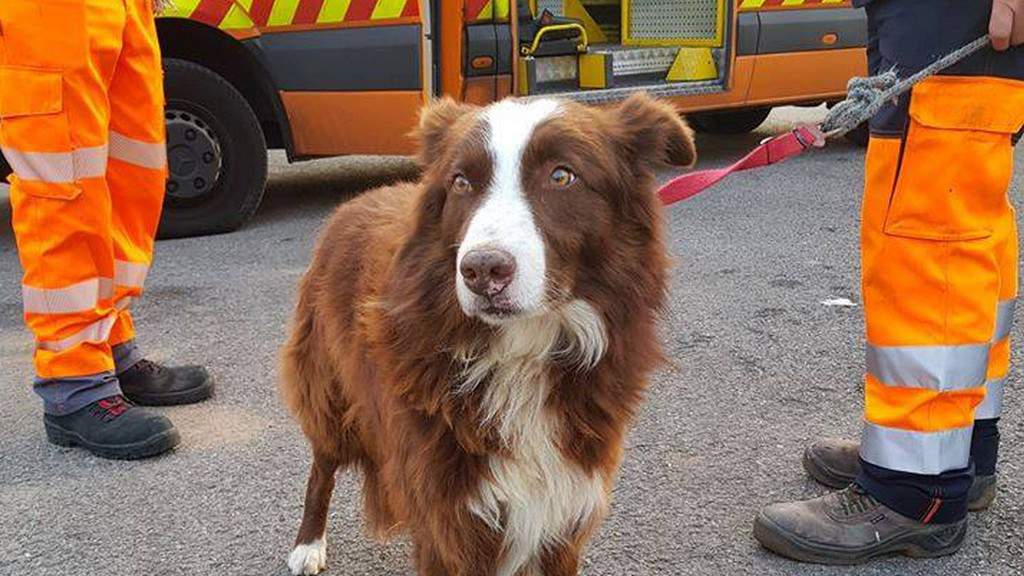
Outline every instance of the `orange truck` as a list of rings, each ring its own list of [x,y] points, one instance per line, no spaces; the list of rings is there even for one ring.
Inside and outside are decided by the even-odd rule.
[[[598,104],[614,102],[639,89],[672,100],[699,131],[736,134],[756,128],[774,106],[789,104],[817,105],[842,100],[849,77],[865,73],[866,19],[848,0],[177,0],[157,21],[164,56],[169,176],[160,236],[188,236],[229,231],[241,226],[258,209],[267,176],[267,149],[284,149],[290,161],[350,154],[406,154],[413,151],[409,133],[425,100],[442,95],[481,105],[511,95],[527,98],[557,96]]]

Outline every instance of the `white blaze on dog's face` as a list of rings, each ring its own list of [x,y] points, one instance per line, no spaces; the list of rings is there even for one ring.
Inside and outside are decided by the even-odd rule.
[[[437,234],[437,244],[452,250],[449,274],[462,313],[492,324],[560,309],[574,300],[593,301],[614,271],[607,269],[612,261],[655,240],[659,213],[654,192],[654,169],[665,164],[690,165],[696,159],[690,130],[670,106],[645,96],[634,96],[612,109],[598,109],[567,101],[508,99],[481,109],[445,100],[432,104],[422,115],[419,136],[428,192],[421,206],[420,234]]]
[[[545,247],[543,236],[538,228],[521,177],[521,161],[525,149],[536,127],[558,113],[558,103],[549,99],[524,103],[506,100],[484,110],[482,120],[486,127],[486,146],[492,163],[491,180],[484,196],[469,220],[464,237],[459,245],[455,274],[458,299],[464,313],[494,323],[504,317],[535,312],[542,308],[545,296],[546,276]]]

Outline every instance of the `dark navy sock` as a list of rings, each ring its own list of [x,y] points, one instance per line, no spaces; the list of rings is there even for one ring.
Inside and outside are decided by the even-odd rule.
[[[976,475],[995,475],[1000,437],[998,426],[999,417],[993,419],[975,420],[971,444],[971,457],[975,467]]]
[[[887,469],[866,462],[861,459],[862,470],[856,481],[865,491],[886,506],[904,516],[924,523],[937,524],[956,522],[966,517],[968,492],[973,481],[974,471],[972,465],[960,470],[948,471],[938,475],[921,475]]]

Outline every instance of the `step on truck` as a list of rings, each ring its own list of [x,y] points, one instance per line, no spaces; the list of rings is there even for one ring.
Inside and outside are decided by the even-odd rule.
[[[169,179],[159,235],[166,238],[226,232],[242,226],[258,209],[267,179],[267,149],[283,149],[290,161],[351,154],[404,155],[414,151],[409,135],[424,101],[442,95],[482,105],[509,96],[528,98],[556,96],[597,104],[615,102],[640,89],[671,100],[699,132],[740,133],[755,129],[775,106],[787,104],[815,105],[842,100],[849,77],[865,73],[866,20],[862,10],[854,9],[847,0],[175,0],[157,21],[165,68]]]

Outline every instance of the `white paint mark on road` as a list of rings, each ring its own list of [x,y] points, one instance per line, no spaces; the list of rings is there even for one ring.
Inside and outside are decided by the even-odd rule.
[[[833,298],[826,300],[822,301],[821,304],[832,307],[856,307],[857,304],[846,298]]]

